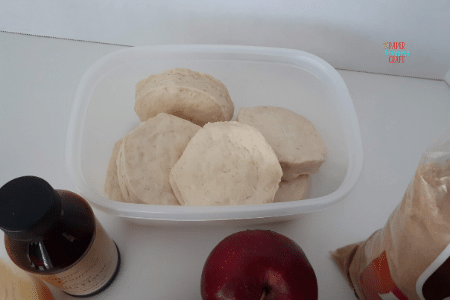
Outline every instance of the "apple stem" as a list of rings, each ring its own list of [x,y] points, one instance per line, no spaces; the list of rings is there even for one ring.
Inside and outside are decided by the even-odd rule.
[[[266,298],[267,293],[266,295],[267,290],[265,289],[263,289],[263,293],[260,299],[261,300],[265,300]]]

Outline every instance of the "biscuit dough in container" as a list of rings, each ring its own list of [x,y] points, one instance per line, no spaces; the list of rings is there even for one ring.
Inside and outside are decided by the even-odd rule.
[[[196,224],[201,225],[246,225],[292,219],[300,214],[312,212],[331,206],[343,198],[355,185],[361,172],[363,159],[360,132],[355,110],[345,83],[336,70],[325,61],[311,54],[299,50],[256,47],[208,45],[186,45],[182,46],[151,46],[127,48],[109,54],[92,65],[81,79],[76,95],[67,135],[66,160],[69,174],[78,192],[96,208],[112,215],[143,224],[174,225]],[[116,142],[138,125],[140,121],[134,110],[136,83],[152,74],[157,74],[173,68],[185,68],[210,75],[219,80],[226,86],[235,107],[234,120],[240,107],[277,106],[291,110],[311,121],[321,136],[327,148],[327,160],[320,168],[319,172],[311,176],[311,194],[309,199],[277,203],[222,206],[178,206],[125,203],[109,200],[103,189],[111,153]]]

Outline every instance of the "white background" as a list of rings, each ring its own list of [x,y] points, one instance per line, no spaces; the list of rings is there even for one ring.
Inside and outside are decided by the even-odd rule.
[[[6,31],[134,46],[164,44],[227,44],[281,47],[304,50],[323,58],[336,68],[343,69],[428,78],[442,79],[450,69],[450,1],[444,0],[427,1],[417,0],[396,0],[367,1],[353,0],[335,1],[331,0],[307,1],[271,0],[223,1],[193,0],[189,1],[175,0],[160,1],[142,0],[104,0],[78,1],[42,0],[38,1],[16,0],[0,0],[0,30]],[[383,42],[403,42],[410,53],[403,64],[390,64],[384,50]]]

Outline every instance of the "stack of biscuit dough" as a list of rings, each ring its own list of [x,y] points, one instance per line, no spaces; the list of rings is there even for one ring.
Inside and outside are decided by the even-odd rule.
[[[310,175],[317,172],[327,156],[325,145],[312,123],[302,116],[284,108],[264,106],[240,109],[236,121],[231,121],[234,113],[234,105],[224,84],[212,76],[187,69],[171,69],[142,80],[136,84],[135,111],[142,123],[114,144],[105,179],[105,192],[111,200],[133,203],[161,205],[230,205],[259,204],[300,200],[309,197],[310,187]]]
[[[327,150],[324,142],[312,123],[305,118],[285,108],[266,106],[258,106],[260,107],[241,108],[238,113],[237,121],[254,127],[259,130],[266,139],[275,152],[283,171],[283,174],[279,189],[275,197],[275,202],[281,202],[297,200],[308,198],[310,194],[310,175],[318,172],[321,166],[327,158]]]

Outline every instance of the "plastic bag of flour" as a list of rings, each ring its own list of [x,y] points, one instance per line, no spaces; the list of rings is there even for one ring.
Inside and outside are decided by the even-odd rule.
[[[360,299],[371,300],[414,300],[418,299],[427,300],[450,300],[450,129],[445,134],[430,146],[422,156],[414,177],[408,187],[401,202],[391,214],[384,228],[375,232],[365,241],[340,248],[332,253],[333,258]]]

